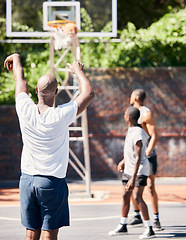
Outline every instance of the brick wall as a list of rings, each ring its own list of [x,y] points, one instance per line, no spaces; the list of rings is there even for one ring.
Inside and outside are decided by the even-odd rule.
[[[93,179],[110,178],[116,178],[120,177],[120,173],[118,173],[117,169],[117,165],[123,156],[124,137],[95,136],[90,138],[89,142],[90,146],[91,170],[91,175]],[[158,169],[157,176],[162,177],[186,177],[186,137],[171,137],[161,136],[157,145],[157,153]],[[74,147],[75,151],[80,158],[83,159],[82,148],[82,144],[77,142],[75,147]],[[78,178],[77,174],[69,165],[68,178]]]
[[[129,103],[129,98],[132,91],[137,88],[143,88],[147,91],[148,95],[146,104],[152,109],[159,130],[160,138],[157,146],[158,158],[158,176],[167,177],[186,177],[186,133],[185,114],[186,72],[186,68],[160,68],[132,69],[116,68],[114,69],[90,69],[86,70],[86,75],[90,80],[95,92],[95,96],[94,100],[88,108],[89,138],[91,165],[91,174],[93,179],[100,178],[115,178],[119,177],[117,170],[117,163],[123,158],[123,152],[124,138],[127,128],[123,118],[123,114]],[[14,106],[0,106],[0,180],[18,180],[20,172],[20,160],[22,144],[17,116],[16,115]],[[79,142],[69,143],[83,163],[83,144]],[[70,165],[68,171],[68,178],[80,178]]]
[[[19,127],[19,125],[14,106],[0,106],[0,180],[16,180],[19,178],[20,172],[20,158],[21,154],[22,144]]]

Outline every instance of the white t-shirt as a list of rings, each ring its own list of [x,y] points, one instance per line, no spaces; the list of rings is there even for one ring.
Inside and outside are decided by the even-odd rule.
[[[137,175],[142,175],[149,176],[149,162],[147,158],[145,153],[148,139],[148,134],[141,128],[137,126],[133,127],[131,127],[129,128],[125,139],[124,150],[124,154],[125,164],[124,173],[125,173],[131,176],[133,175],[136,162],[134,152],[134,148],[137,142],[141,140],[142,140],[143,145],[141,153],[141,162],[138,171]]]
[[[69,154],[69,130],[68,128],[71,123],[75,121],[78,108],[77,103],[74,101],[59,106],[55,108],[50,106],[46,111],[41,114],[39,114],[37,106],[26,93],[22,92],[17,96],[16,101],[16,109],[19,119],[22,136],[23,143],[23,147],[21,159],[21,172],[32,175],[44,175],[53,176],[59,178],[65,178],[68,164]]]
[[[138,122],[140,125],[142,121],[142,117],[145,112],[151,112],[149,108],[145,106],[142,106],[139,111],[140,111],[140,116],[138,120]]]

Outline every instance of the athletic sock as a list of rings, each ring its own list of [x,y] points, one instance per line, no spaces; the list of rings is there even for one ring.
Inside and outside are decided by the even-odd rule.
[[[144,220],[144,223],[145,227],[152,227],[151,221],[149,220]]]
[[[159,220],[159,213],[154,213],[154,220]]]
[[[124,217],[121,217],[120,222],[120,223],[124,225],[127,224],[128,218]]]

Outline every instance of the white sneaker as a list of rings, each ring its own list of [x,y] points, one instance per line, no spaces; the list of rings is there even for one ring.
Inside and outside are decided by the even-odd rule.
[[[122,224],[120,223],[114,230],[109,232],[108,235],[111,236],[118,235],[127,234],[128,233],[127,229],[127,225],[126,224]]]
[[[152,228],[153,227],[149,227],[147,228],[146,228],[143,234],[139,236],[139,239],[148,239],[156,237],[155,236],[155,234]]]

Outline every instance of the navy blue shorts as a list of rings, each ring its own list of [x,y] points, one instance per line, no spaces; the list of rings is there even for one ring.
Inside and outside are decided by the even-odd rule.
[[[21,216],[21,221],[24,226],[29,229],[33,230],[40,229],[47,231],[57,229],[63,226],[69,226],[69,217],[68,194],[68,189],[67,184],[65,178],[61,179],[49,176],[39,176],[41,175],[34,176],[26,174],[22,174],[20,179],[20,183],[19,187],[20,191]]]

